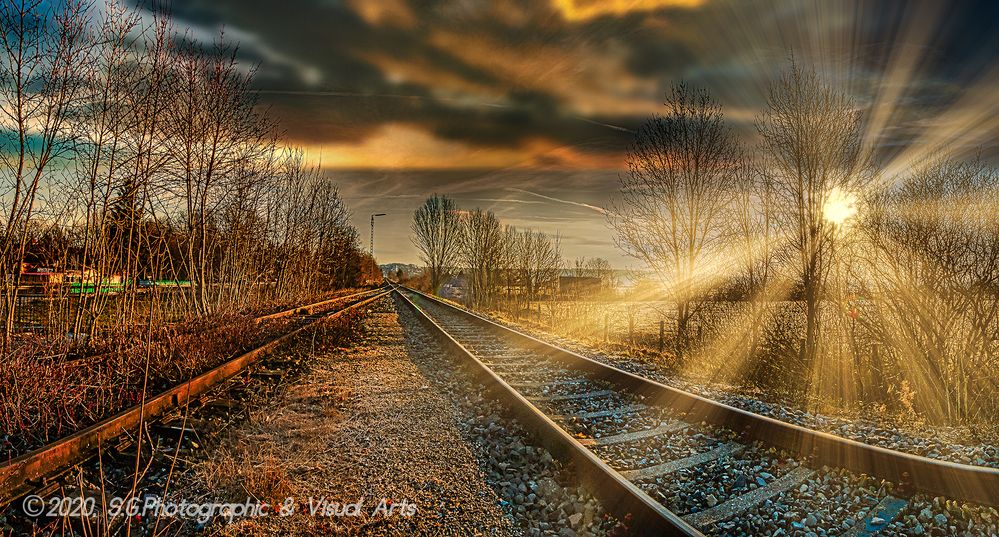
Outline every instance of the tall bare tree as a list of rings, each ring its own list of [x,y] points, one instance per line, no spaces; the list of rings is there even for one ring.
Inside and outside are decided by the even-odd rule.
[[[747,349],[749,356],[755,355],[759,346],[767,311],[766,305],[776,270],[775,264],[777,251],[777,201],[770,175],[761,169],[767,165],[763,162],[745,159],[737,176],[736,186],[731,205],[730,232],[730,244],[734,252],[734,261],[738,279],[750,305],[750,312],[746,335]]]
[[[817,355],[820,335],[820,305],[833,260],[836,223],[826,217],[825,210],[831,196],[852,193],[859,195],[872,180],[874,171],[869,157],[861,149],[861,114],[847,95],[822,81],[815,71],[806,69],[792,60],[788,70],[770,87],[767,106],[755,122],[768,163],[762,169],[781,198],[779,215],[784,232],[793,252],[792,264],[801,283],[805,309],[806,330],[802,353],[806,363],[811,363]]]
[[[421,259],[429,271],[431,287],[434,293],[438,291],[448,271],[456,266],[459,258],[460,250],[459,238],[461,231],[461,224],[458,211],[453,201],[445,196],[435,194],[429,198],[415,211],[411,228],[413,232],[412,241],[419,251]]]
[[[706,265],[716,258],[725,233],[724,214],[732,194],[731,182],[742,157],[738,144],[730,129],[725,125],[721,108],[705,90],[695,90],[681,84],[673,87],[666,97],[664,114],[654,116],[639,129],[628,155],[629,172],[621,177],[619,199],[608,217],[617,234],[616,242],[626,253],[643,261],[659,278],[669,299],[676,304],[676,351],[681,356],[690,344],[688,329],[702,302],[702,298],[713,283],[711,270],[706,270]]]
[[[201,52],[196,44],[191,44],[180,51],[174,81],[174,105],[169,108],[169,136],[171,186],[183,201],[187,236],[184,265],[193,287],[192,304],[195,311],[202,314],[210,312],[209,288],[216,284],[211,265],[219,254],[217,218],[227,199],[227,194],[245,182],[259,179],[255,168],[246,164],[266,157],[273,144],[271,123],[255,109],[256,97],[250,90],[251,73],[244,73],[237,62],[237,49],[225,43],[221,35],[214,49],[209,53]]]
[[[462,266],[468,278],[469,301],[475,307],[491,306],[494,300],[499,279],[498,269],[502,263],[505,252],[504,230],[493,212],[477,209],[463,215],[460,238],[461,244],[460,253]]]
[[[0,243],[0,285],[2,289],[3,349],[7,349],[12,329],[29,226],[35,207],[40,184],[50,166],[71,151],[78,136],[69,128],[69,119],[77,108],[84,84],[80,71],[86,63],[84,59],[89,50],[87,38],[87,6],[84,2],[70,1],[57,5],[39,0],[13,0],[0,3],[0,132],[4,149],[0,154],[0,196],[4,205]]]

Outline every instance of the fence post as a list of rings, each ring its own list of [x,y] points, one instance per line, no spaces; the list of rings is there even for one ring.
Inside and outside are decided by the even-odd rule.
[[[659,322],[659,331],[658,348],[658,352],[662,354],[664,347],[664,320],[661,319]]]
[[[629,346],[634,346],[634,313],[629,310],[629,323],[628,338]]]
[[[604,316],[603,333],[603,338],[605,344],[609,341],[608,329],[609,323],[608,319],[608,315],[606,312]]]

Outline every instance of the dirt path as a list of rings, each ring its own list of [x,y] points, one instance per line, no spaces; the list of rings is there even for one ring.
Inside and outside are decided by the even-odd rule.
[[[403,335],[391,300],[382,300],[364,322],[365,336],[352,348],[316,353],[312,369],[267,408],[254,413],[251,420],[211,454],[198,473],[198,481],[216,496],[234,501],[247,496],[279,504],[289,497],[296,498],[294,515],[243,519],[221,528],[222,535],[326,535],[335,534],[508,535],[511,525],[498,506],[499,500],[488,484],[456,426],[458,419],[446,396],[438,393],[407,356]],[[345,504],[361,504],[357,516],[324,516],[310,513],[309,497],[313,505],[343,513]]]

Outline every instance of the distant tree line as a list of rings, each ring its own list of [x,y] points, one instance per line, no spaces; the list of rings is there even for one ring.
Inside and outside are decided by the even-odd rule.
[[[519,230],[513,226],[502,224],[493,212],[477,209],[470,211],[459,210],[452,199],[435,194],[415,211],[412,226],[412,241],[417,248],[429,275],[430,290],[437,293],[448,277],[459,276],[464,279],[467,296],[463,297],[469,305],[476,307],[493,307],[502,293],[521,302],[529,302],[557,291],[559,277],[565,265],[561,252],[559,237],[531,229]]]
[[[220,35],[213,43],[198,42],[191,33],[174,27],[168,14],[158,11],[145,20],[141,11],[113,2],[20,0],[0,3],[0,144],[0,311],[4,345],[10,340],[22,285],[21,263],[30,256],[60,267],[77,269],[79,283],[99,288],[114,277],[121,278],[123,290],[115,299],[116,316],[103,322],[128,324],[136,317],[139,292],[149,281],[191,282],[183,291],[171,294],[172,306],[194,316],[271,300],[286,300],[357,284],[378,271],[360,248],[347,208],[335,185],[304,161],[301,151],[284,148],[275,124],[260,110],[250,87],[254,71],[237,62],[237,50]],[[113,300],[108,293],[79,293],[75,301],[52,301],[65,330],[90,334]]]

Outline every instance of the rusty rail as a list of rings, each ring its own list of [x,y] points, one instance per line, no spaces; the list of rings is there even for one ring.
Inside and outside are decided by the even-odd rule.
[[[378,288],[372,289],[350,294],[334,297],[314,303],[289,309],[255,318],[254,321],[259,323],[263,321],[286,317],[304,312],[311,315],[318,308],[346,300],[355,299],[367,295],[369,296],[381,292],[382,288]]]
[[[370,295],[379,291],[380,287],[355,293],[334,297],[306,305],[288,309],[274,313],[261,316],[254,318],[253,322],[258,324],[264,321],[282,318],[303,312],[310,314],[314,311],[319,308],[333,303],[352,299],[356,299],[365,295]],[[115,352],[108,352],[95,355],[86,356],[64,362],[63,365],[70,367],[83,366],[94,363],[112,356]],[[46,356],[37,358],[38,361],[54,361],[57,359],[66,357],[66,353],[62,353],[54,355]]]
[[[704,421],[741,433],[743,437],[782,449],[809,461],[811,465],[838,467],[899,483],[920,491],[999,508],[999,469],[944,461],[888,449],[781,421],[737,408],[645,378],[556,346],[424,293],[406,288],[426,299],[475,319],[488,328],[512,337],[541,354],[611,382],[630,392],[650,397],[653,404],[670,407],[694,421]]]
[[[183,406],[233,376],[312,324],[311,322],[280,336],[215,368],[150,398],[144,403],[130,408],[55,442],[13,459],[0,467],[0,507],[30,491],[37,485],[32,482],[50,475],[57,474],[86,460],[102,450],[107,442],[130,430],[135,430],[144,422],[161,415],[172,408]],[[353,303],[328,315],[335,319],[347,312],[366,305],[389,294],[392,290],[382,290],[373,296]]]

